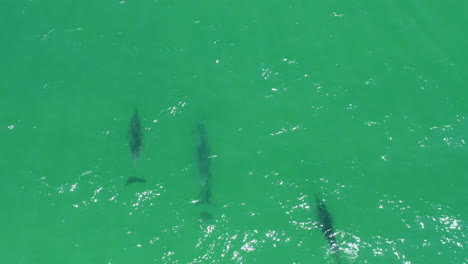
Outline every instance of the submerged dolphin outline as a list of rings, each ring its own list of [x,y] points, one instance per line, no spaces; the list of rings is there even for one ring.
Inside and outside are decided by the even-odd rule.
[[[128,185],[132,183],[138,182],[145,183],[146,181],[145,179],[137,177],[136,174],[137,158],[138,160],[140,152],[142,147],[143,134],[137,108],[135,112],[131,120],[129,134],[130,134],[129,143],[130,150],[132,154],[133,163],[132,174],[127,180],[125,185]]]
[[[196,204],[211,204],[211,179],[210,156],[209,158],[210,153],[209,146],[207,141],[207,137],[206,130],[204,124],[200,123],[197,126],[199,137],[199,141],[197,147],[197,164],[199,171],[199,175],[201,182],[201,190],[197,200]]]
[[[323,200],[318,197],[318,194],[315,194],[315,198],[317,203],[317,216],[319,225],[322,233],[329,243],[332,251],[336,258],[338,264],[342,263],[341,262],[339,254],[339,247],[336,240],[336,233],[334,232],[333,221],[332,217],[327,208]]]
[[[210,155],[210,151],[205,127],[203,123],[198,123],[197,128],[199,136],[199,141],[196,150],[197,159],[197,163],[201,185],[201,190],[196,201],[195,205],[207,204],[207,205],[211,204],[211,176]],[[199,220],[200,222],[204,222],[213,219],[213,217],[211,213],[207,211],[203,211],[200,213]]]

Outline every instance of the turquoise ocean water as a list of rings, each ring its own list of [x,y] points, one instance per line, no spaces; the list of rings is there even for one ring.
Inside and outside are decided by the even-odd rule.
[[[34,0],[0,0],[1,33],[0,52],[0,157],[1,263],[69,264],[184,263],[253,263],[264,264],[337,263],[317,221],[315,194],[324,200],[333,220],[342,263],[375,263],[430,264],[467,263],[467,208],[468,112],[466,81],[468,70],[468,36],[467,2],[450,0],[342,1],[230,1],[108,0],[104,1]],[[198,123],[205,124],[210,153],[212,204],[194,206],[200,190],[197,155]],[[130,121],[137,108],[143,128],[143,142],[136,173],[148,182],[124,186],[132,171],[132,156],[128,145]],[[200,222],[200,212],[209,212],[213,219]]]

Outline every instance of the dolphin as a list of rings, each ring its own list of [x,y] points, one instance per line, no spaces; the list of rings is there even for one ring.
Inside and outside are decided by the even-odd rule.
[[[205,127],[201,122],[197,126],[199,137],[199,141],[197,147],[197,163],[199,172],[199,176],[201,183],[201,191],[198,197],[197,204],[211,204],[211,174],[209,152],[210,152],[209,147],[207,140],[207,136]]]
[[[325,204],[323,200],[319,198],[317,194],[315,194],[315,197],[317,205],[317,216],[319,225],[322,233],[329,243],[333,253],[335,256],[338,264],[342,263],[341,262],[339,254],[339,248],[336,239],[336,235],[334,231],[333,222],[331,215],[327,209]]]
[[[130,131],[129,129],[130,137],[129,142],[130,150],[132,154],[133,164],[132,172],[132,176],[127,179],[126,185],[136,182],[140,182],[144,183],[147,181],[144,179],[136,176],[136,170],[137,162],[142,146],[143,132],[142,134],[141,124],[137,109],[135,112],[131,120],[130,125]]]
[[[134,159],[137,159],[142,148],[142,139],[143,135],[141,127],[141,124],[137,110],[135,110],[135,112],[131,120],[130,125],[130,139],[129,144],[132,155]]]

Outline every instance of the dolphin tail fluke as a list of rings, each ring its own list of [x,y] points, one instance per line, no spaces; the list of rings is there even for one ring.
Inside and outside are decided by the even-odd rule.
[[[127,180],[125,185],[127,186],[128,185],[136,182],[145,183],[146,183],[146,180],[144,178],[134,177],[129,177]]]
[[[143,178],[135,176],[137,175],[137,170],[136,172],[137,166],[137,160],[135,157],[133,160],[133,165],[132,170],[131,177],[128,178],[125,185],[127,186],[128,185],[136,182],[145,183],[146,183],[146,180]]]

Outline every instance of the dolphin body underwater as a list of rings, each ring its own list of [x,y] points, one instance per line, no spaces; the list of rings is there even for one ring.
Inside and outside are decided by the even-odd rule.
[[[315,197],[317,205],[317,216],[319,225],[322,233],[329,243],[332,251],[336,258],[338,264],[342,263],[341,262],[339,254],[339,248],[336,239],[333,225],[333,221],[331,215],[327,209],[325,204],[323,200],[319,198],[317,194],[315,194]]]
[[[141,127],[141,123],[138,115],[138,111],[136,110],[131,120],[130,125],[130,137],[129,142],[130,150],[132,154],[133,163],[132,174],[126,181],[126,185],[137,182],[145,183],[146,181],[145,179],[137,177],[136,174],[137,161],[139,156],[139,154],[142,148],[142,143],[143,135]]]
[[[196,149],[197,159],[198,172],[201,186],[201,190],[195,205],[207,204],[211,204],[211,179],[210,156],[209,158],[210,153],[205,126],[200,123],[197,126],[199,137],[199,141]],[[210,213],[204,211],[200,215],[201,220],[208,220],[212,218],[212,216]]]

